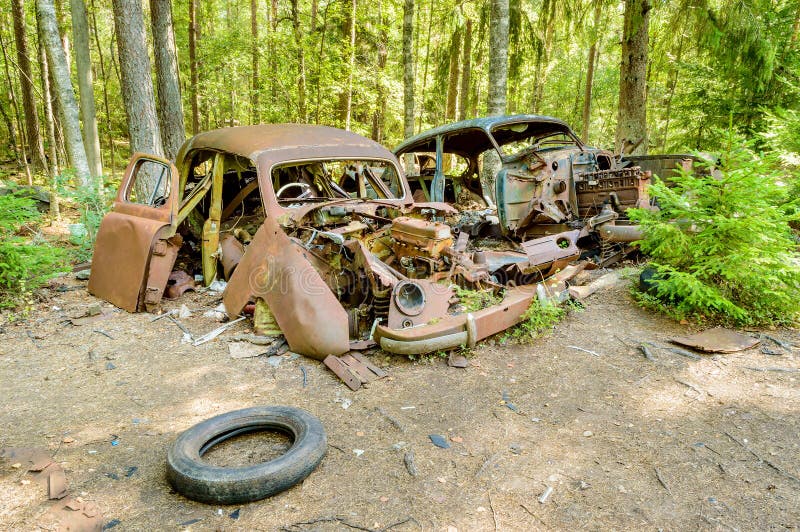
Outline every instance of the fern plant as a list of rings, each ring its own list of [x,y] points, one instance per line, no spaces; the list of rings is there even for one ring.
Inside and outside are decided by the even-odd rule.
[[[630,216],[642,226],[644,238],[639,243],[641,250],[650,255],[657,273],[653,281],[657,298],[674,317],[742,325],[788,324],[800,318],[800,257],[796,238],[789,224],[798,217],[798,198],[789,196],[789,183],[796,178],[782,168],[775,156],[756,153],[750,143],[730,134],[728,152],[723,156],[721,165],[715,172],[685,171],[673,178],[671,187],[656,179],[650,190],[659,201],[660,211],[637,209],[629,211]]]
[[[45,241],[40,241],[35,237],[31,239],[16,234],[23,225],[35,223],[41,216],[37,210],[33,199],[10,194],[0,197],[0,307],[13,307],[28,293],[39,286],[56,273],[65,269],[67,255],[64,249],[52,246]]]

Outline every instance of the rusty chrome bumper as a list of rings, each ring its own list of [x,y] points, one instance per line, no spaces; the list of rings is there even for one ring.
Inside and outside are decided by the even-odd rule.
[[[463,314],[447,316],[435,323],[401,329],[392,329],[384,325],[377,326],[373,337],[382,349],[391,353],[409,355],[424,354],[463,346],[472,347],[478,341],[503,331],[519,323],[532,301],[537,295],[537,290],[543,290],[550,295],[565,289],[564,282],[583,270],[586,264],[580,264],[568,267],[541,283],[516,287],[508,290],[502,302],[479,311]]]

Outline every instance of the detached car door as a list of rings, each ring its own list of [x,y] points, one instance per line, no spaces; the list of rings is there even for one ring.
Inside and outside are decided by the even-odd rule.
[[[181,244],[181,238],[176,233],[179,177],[176,167],[167,160],[155,156],[136,153],[132,158],[126,170],[111,211],[103,219],[97,234],[88,288],[90,293],[130,312],[135,312],[159,303]]]

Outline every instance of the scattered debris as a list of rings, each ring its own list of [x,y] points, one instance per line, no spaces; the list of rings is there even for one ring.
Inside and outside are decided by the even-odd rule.
[[[300,370],[302,374],[302,386],[305,388],[307,385],[307,379],[308,377],[306,367],[301,365]]]
[[[570,286],[568,290],[570,296],[577,300],[585,299],[597,292],[601,290],[611,288],[617,285],[620,281],[620,274],[617,272],[611,272],[604,275],[587,285],[583,286]]]
[[[447,449],[451,447],[447,440],[444,436],[437,434],[430,434],[429,437],[430,441],[436,446],[440,448]]]
[[[791,351],[793,347],[792,344],[788,343],[766,333],[762,333],[761,336],[769,340],[787,351]]]
[[[784,354],[785,353],[779,351],[775,351],[764,345],[764,346],[761,347],[761,352],[767,355],[774,356],[783,356]]]
[[[466,368],[469,364],[468,360],[465,356],[454,353],[456,352],[451,352],[448,357],[448,366],[456,368]]]
[[[242,317],[231,321],[217,328],[194,340],[192,345],[196,347],[203,344],[208,342],[214,339],[223,333],[237,323],[243,321],[246,317]]]
[[[113,340],[114,338],[112,335],[105,331],[101,329],[94,329],[93,332],[96,333],[100,334],[108,338]]]
[[[206,311],[201,315],[204,317],[213,319],[217,321],[223,321],[228,318],[227,312],[223,303],[221,303],[214,308]]]
[[[553,492],[553,488],[549,486],[547,486],[544,492],[539,496],[538,501],[539,503],[544,504],[552,493]]]
[[[742,441],[733,436],[729,432],[725,431],[724,434],[754,457],[760,462],[765,464],[774,470],[792,480],[796,482],[800,483],[800,478],[797,477],[785,471],[770,461],[762,457],[754,451]]]
[[[258,345],[270,345],[276,341],[276,337],[272,336],[261,336],[253,334],[236,334],[230,337],[230,341],[235,342],[247,342]]]
[[[663,478],[660,472],[657,467],[654,467],[654,471],[656,475],[656,477],[659,482],[664,488],[671,497],[672,495],[671,490]]]
[[[695,360],[700,360],[701,356],[695,353],[677,347],[667,346],[658,346],[671,352],[690,359]]]
[[[165,299],[172,300],[176,299],[183,295],[187,291],[193,291],[196,289],[195,280],[188,274],[184,271],[178,270],[172,272],[169,276],[163,296]]]
[[[510,396],[507,391],[503,390],[501,393],[501,404],[503,404],[510,410],[516,413],[520,413],[519,408],[510,400]]]
[[[646,359],[652,362],[656,362],[656,360],[653,356],[647,345],[641,343],[638,347],[639,349],[644,355]]]
[[[693,335],[682,337],[674,337],[670,341],[702,351],[708,352],[727,353],[741,351],[752,348],[760,342],[759,339],[730,330],[718,327],[701,332]]]
[[[416,477],[418,475],[418,471],[415,462],[415,455],[413,451],[409,451],[404,454],[404,463],[406,468],[408,472],[412,477]]]
[[[365,450],[361,449],[353,449],[353,453],[354,453],[356,457],[360,457],[364,454]]]
[[[586,349],[581,347],[570,345],[566,347],[573,349],[584,352],[597,357],[601,356],[600,354],[594,351]]]
[[[795,368],[773,367],[756,367],[744,366],[745,369],[762,372],[776,372],[793,373],[800,372],[800,368]]]
[[[354,350],[349,353],[338,357],[331,355],[327,356],[322,362],[332,371],[350,388],[354,391],[358,390],[362,385],[377,379],[381,379],[389,375],[386,372],[373,364],[362,355]]]
[[[186,319],[192,316],[192,313],[188,307],[184,304],[182,304],[178,310],[177,316],[181,319]]]
[[[240,516],[240,510],[242,509],[237,509],[235,510],[229,514],[229,517],[234,520],[238,520]]]
[[[405,432],[405,428],[399,421],[389,414],[381,407],[376,407],[376,411],[382,416],[395,428],[401,432]]]

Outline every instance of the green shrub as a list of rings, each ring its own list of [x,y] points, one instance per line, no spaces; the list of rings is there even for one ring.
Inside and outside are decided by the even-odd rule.
[[[74,259],[79,262],[91,260],[96,236],[103,217],[110,208],[110,200],[101,190],[81,188],[74,189],[61,186],[60,191],[61,195],[72,200],[79,210],[80,216],[78,221],[84,225],[86,229],[85,235],[75,242],[77,247],[73,252]],[[69,175],[59,176],[59,182],[68,182]]]
[[[538,298],[534,297],[529,307],[523,315],[520,323],[505,333],[503,340],[509,340],[522,341],[540,337],[552,328],[566,316],[568,309],[551,302],[542,302]]]
[[[0,197],[0,307],[13,307],[28,293],[39,286],[55,274],[66,269],[66,252],[61,248],[57,248],[38,238],[32,239],[16,235],[22,226],[38,221],[41,215],[37,210],[35,200],[10,194]]]
[[[673,179],[673,186],[668,187],[656,179],[649,191],[659,201],[660,211],[632,210],[628,214],[642,226],[644,237],[639,243],[641,250],[650,255],[656,272],[655,297],[641,296],[645,303],[652,304],[656,301],[674,317],[742,325],[789,324],[800,318],[800,259],[796,241],[789,224],[798,217],[798,198],[789,194],[790,183],[796,178],[780,166],[777,156],[755,153],[752,144],[732,136],[719,171],[712,175],[701,172],[684,172]]]

